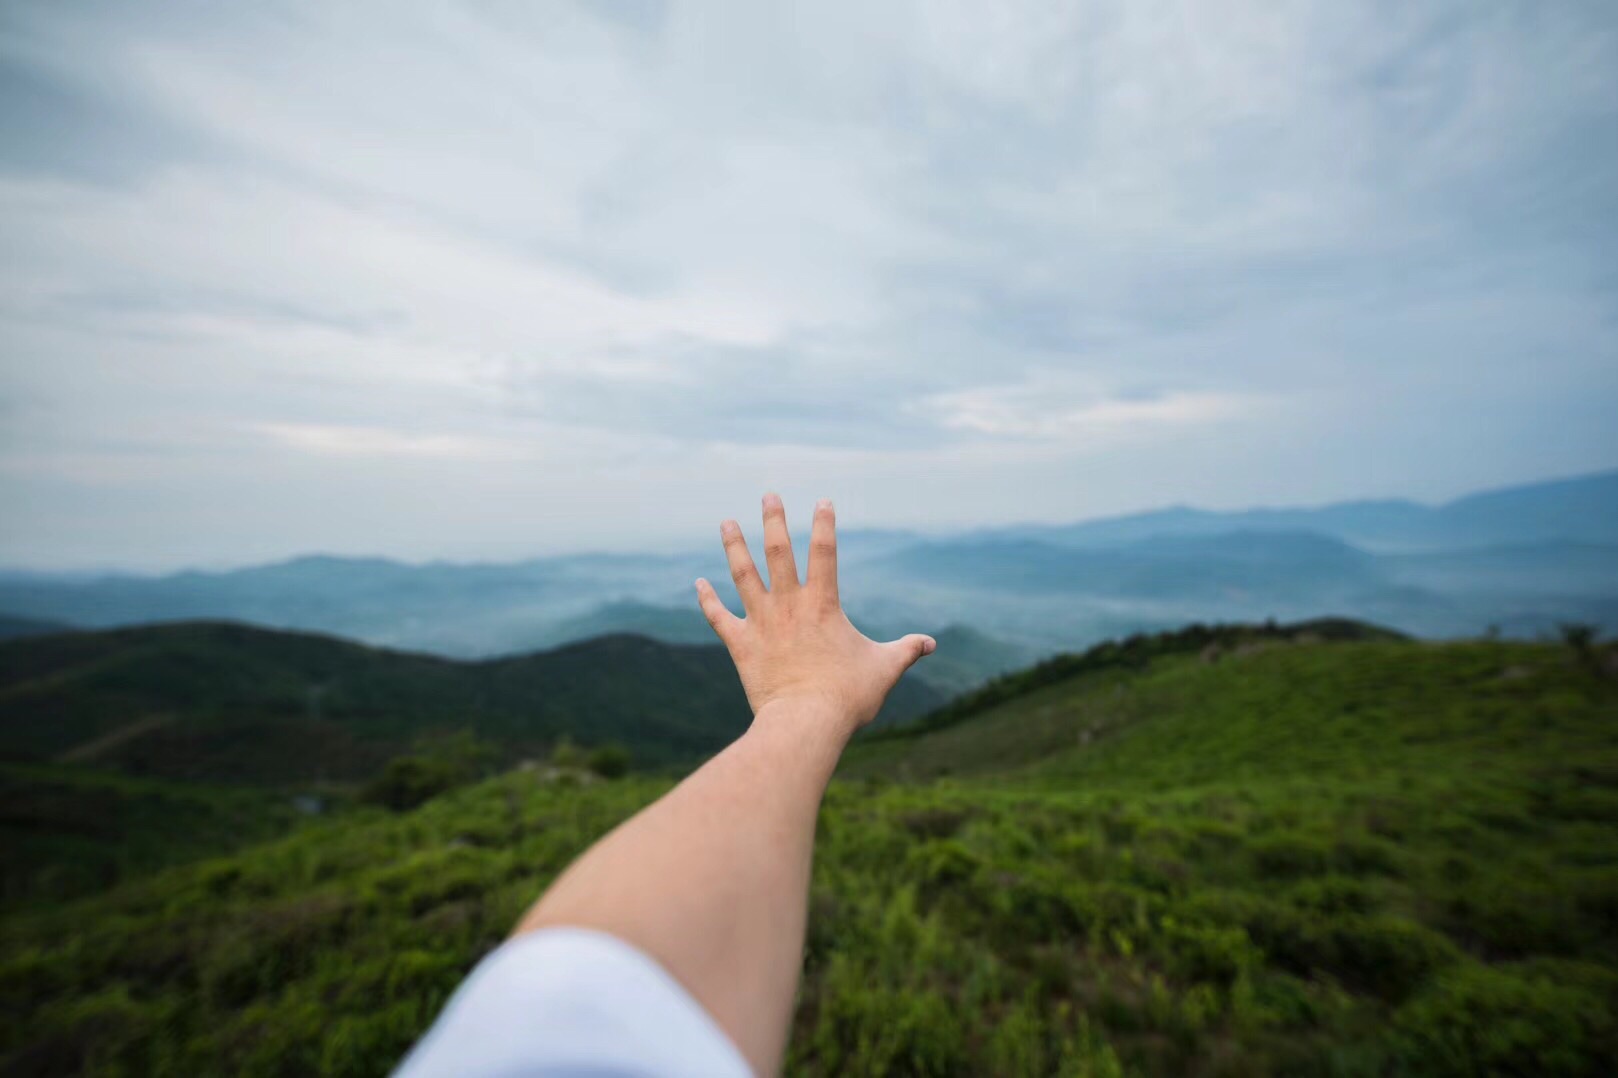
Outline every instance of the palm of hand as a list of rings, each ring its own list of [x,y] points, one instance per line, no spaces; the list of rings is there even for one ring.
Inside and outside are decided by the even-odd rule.
[[[842,611],[837,584],[835,513],[830,501],[821,500],[814,514],[807,578],[800,584],[781,499],[771,493],[763,501],[765,549],[770,585],[766,589],[737,523],[729,519],[720,526],[729,566],[746,614],[742,619],[730,614],[706,579],[696,581],[700,608],[733,658],[755,716],[769,704],[796,702],[831,711],[835,721],[847,723],[849,732],[871,721],[894,684],[908,667],[937,646],[931,638],[917,633],[884,644],[861,635]]]

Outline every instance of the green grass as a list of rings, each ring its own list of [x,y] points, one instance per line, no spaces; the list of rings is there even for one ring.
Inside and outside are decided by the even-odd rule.
[[[798,1074],[1185,1074],[1190,1075],[1613,1074],[1618,1058],[1618,684],[1556,647],[1506,644],[1299,643],[1276,640],[1211,656],[1168,650],[1141,664],[1098,666],[1034,682],[959,720],[856,744],[822,811],[805,967],[787,1069]],[[646,777],[575,787],[516,771],[396,815],[366,808],[238,853],[154,873],[91,899],[11,917],[0,932],[0,1048],[8,1074],[386,1074],[475,960],[499,942],[527,903],[578,851],[669,784]]]
[[[0,844],[6,852],[0,867],[0,903],[7,907],[33,902],[56,901],[106,889],[121,881],[159,868],[237,848],[291,830],[301,818],[289,794],[127,777],[70,766],[0,764]],[[330,796],[321,797],[323,808],[333,803]]]

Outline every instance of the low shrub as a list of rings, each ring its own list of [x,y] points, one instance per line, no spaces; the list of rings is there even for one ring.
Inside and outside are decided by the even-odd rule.
[[[612,743],[595,748],[588,755],[585,762],[587,769],[604,779],[614,779],[621,778],[629,772],[632,760],[630,752],[620,744]]]
[[[923,890],[935,893],[939,890],[968,880],[977,872],[981,864],[981,859],[960,842],[952,839],[924,841],[913,848],[907,860],[907,866],[911,876]]]
[[[1288,878],[1322,874],[1327,871],[1331,858],[1329,849],[1320,842],[1305,836],[1294,834],[1281,834],[1254,842],[1249,849],[1255,871],[1265,878]]]
[[[1294,914],[1250,925],[1254,938],[1267,955],[1285,969],[1302,974],[1327,974],[1354,989],[1372,992],[1383,999],[1397,1001],[1412,993],[1429,974],[1459,958],[1459,950],[1446,937],[1411,920],[1389,916],[1341,915],[1326,919],[1304,914]]]
[[[1413,1074],[1444,1076],[1499,1074],[1550,1076],[1592,1076],[1609,1074],[1614,1031],[1612,1014],[1601,998],[1585,990],[1495,968],[1466,964],[1444,972],[1428,989],[1397,1011],[1390,1045],[1395,1056]]]

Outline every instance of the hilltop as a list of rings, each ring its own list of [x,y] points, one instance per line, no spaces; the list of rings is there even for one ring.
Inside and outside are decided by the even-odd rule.
[[[1143,638],[1004,679],[970,708],[855,745],[822,813],[803,986],[788,1063],[790,1074],[1609,1074],[1618,1062],[1618,690],[1612,650],[1492,642],[1420,644],[1327,624],[1311,630],[1233,629],[1192,649],[1187,638]],[[502,938],[526,902],[587,843],[666,788],[670,779],[643,778],[579,787],[520,771],[442,796],[402,816],[367,809],[226,857],[161,872],[81,902],[11,918],[0,932],[0,1051],[13,1069],[148,1072],[159,1062],[188,1073],[385,1074],[473,962]]]

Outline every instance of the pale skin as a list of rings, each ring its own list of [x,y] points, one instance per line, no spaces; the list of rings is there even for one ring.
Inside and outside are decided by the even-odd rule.
[[[521,920],[517,934],[560,925],[610,932],[654,958],[698,999],[759,1075],[775,1074],[782,1063],[801,965],[817,810],[840,755],[854,732],[871,721],[902,673],[937,645],[920,633],[882,644],[863,636],[844,615],[838,594],[835,513],[829,500],[816,505],[807,574],[801,584],[780,497],[770,494],[763,499],[764,547],[769,576],[767,588],[734,519],[721,524],[721,537],[745,617],[731,615],[706,579],[695,582],[699,605],[735,664],[755,717],[745,734],[678,785],[592,846],[555,881]]]

